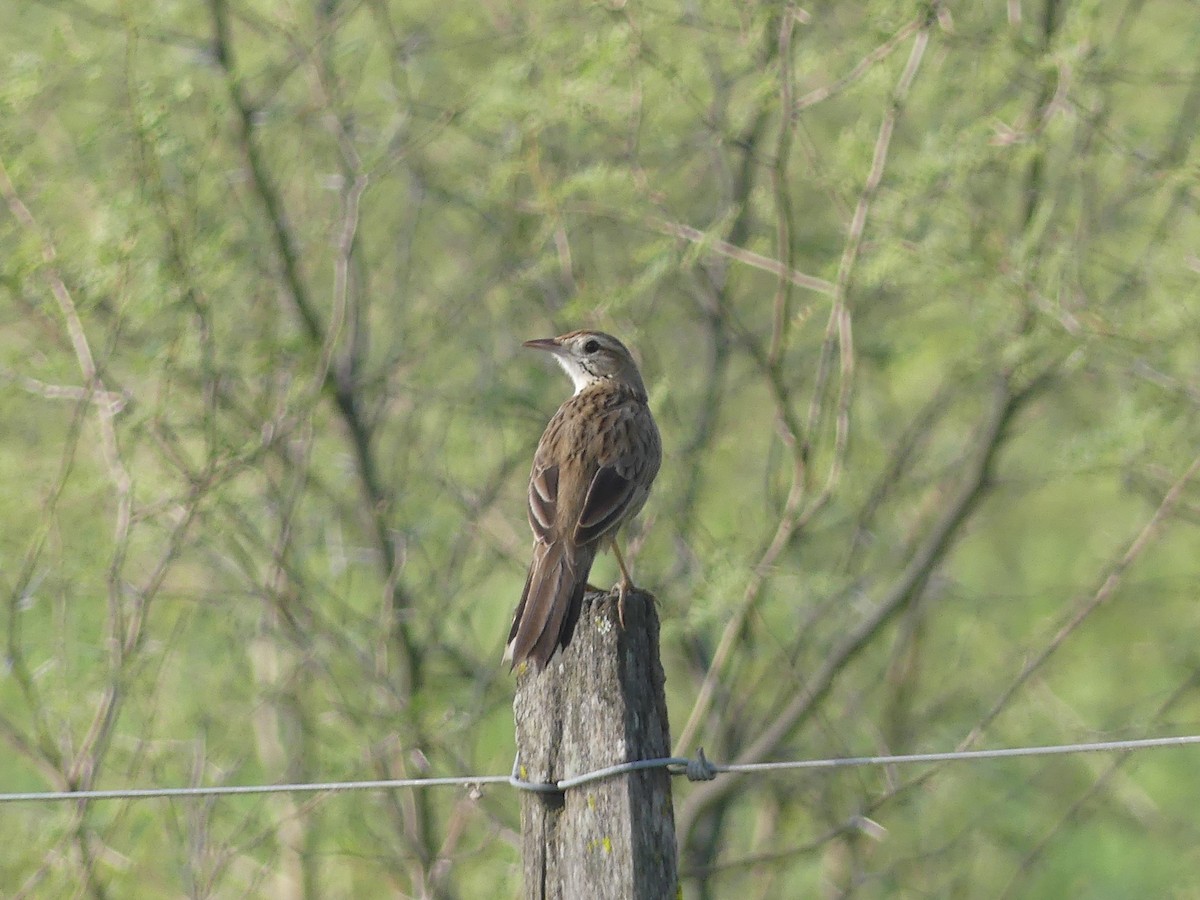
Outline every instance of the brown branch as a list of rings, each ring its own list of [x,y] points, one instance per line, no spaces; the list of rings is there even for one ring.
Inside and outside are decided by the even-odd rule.
[[[781,860],[817,851],[833,839],[856,831],[863,816],[870,816],[901,796],[922,785],[942,771],[945,764],[937,764],[910,779],[895,785],[866,804],[858,814],[801,845],[789,849],[767,852],[683,872],[684,877],[698,877],[728,869],[742,868],[759,862]],[[1081,618],[1079,614],[1085,610],[1088,614],[1112,596],[1126,571],[1150,545],[1164,523],[1178,508],[1187,485],[1200,475],[1200,456],[1197,457],[1164,495],[1158,507],[1123,554],[1110,567],[1097,590],[1072,619]],[[1019,686],[1025,682],[1049,655],[1044,653],[1037,666],[1028,664],[1017,678],[1003,693],[988,715],[955,749],[968,750],[976,743],[982,732],[1016,694]],[[680,809],[678,832],[682,841],[686,826],[690,827],[699,811],[692,811],[693,796]]]
[[[812,90],[797,100],[792,110],[794,114],[817,104],[840,92],[863,77],[873,65],[886,58],[905,40],[927,23],[927,16],[923,14],[905,24],[886,41],[865,56],[844,76],[828,85]]]
[[[43,506],[41,517],[31,537],[8,599],[6,648],[7,664],[25,702],[32,720],[38,753],[46,765],[60,773],[52,783],[60,787],[65,766],[64,755],[58,746],[56,731],[47,719],[45,707],[26,657],[23,641],[21,606],[23,601],[32,591],[31,587],[38,564],[54,525],[57,506],[62,497],[74,466],[83,426],[88,411],[87,404],[80,403],[71,419],[61,455],[59,470]]]
[[[780,69],[779,105],[784,112],[784,118],[779,129],[771,172],[772,189],[776,213],[776,251],[784,271],[793,270],[794,252],[792,241],[793,228],[791,199],[789,191],[788,165],[790,160],[793,125],[792,117],[788,112],[792,106],[793,79],[792,66],[792,37],[797,14],[790,5],[782,12],[778,42],[778,54]],[[769,366],[778,367],[786,343],[793,283],[789,278],[779,277],[772,306],[773,310],[772,329],[767,359]]]
[[[112,393],[107,389],[101,376],[75,303],[56,264],[57,250],[49,237],[42,233],[34,217],[17,193],[2,159],[0,159],[0,191],[16,220],[38,240],[44,265],[43,272],[62,316],[84,383],[90,392],[106,396]],[[100,435],[101,456],[109,471],[117,503],[117,510],[114,525],[114,542],[118,550],[115,559],[122,559],[129,533],[132,505],[132,480],[121,459],[114,421],[121,408],[110,403],[95,404]]]
[[[928,42],[928,28],[919,30],[908,60],[893,92],[892,101],[881,124],[872,163],[849,230],[833,291],[834,299],[813,390],[807,426],[802,430],[794,420],[790,399],[778,362],[773,365],[768,357],[757,360],[773,394],[781,436],[793,454],[792,482],[775,533],[749,576],[740,605],[725,627],[686,723],[674,747],[681,754],[691,744],[715,696],[717,685],[746,621],[755,606],[771,567],[797,531],[830,500],[838,482],[849,437],[849,415],[854,365],[853,346],[847,298],[851,274],[858,257],[870,205],[882,179],[890,142],[902,104],[910,89]],[[818,426],[822,398],[835,343],[839,350],[841,380],[835,418],[835,444],[833,457],[821,492],[805,506],[808,446]],[[760,357],[752,341],[745,342],[753,357]]]
[[[797,271],[779,261],[743,248],[710,235],[689,225],[652,218],[646,220],[647,226],[658,232],[692,242],[721,255],[785,279],[797,286],[823,294],[833,294],[835,289],[834,284],[826,280]]]
[[[839,264],[833,295],[834,299],[817,368],[810,404],[806,434],[810,436],[816,433],[835,344],[840,352],[842,375],[853,372],[850,314],[847,307],[852,276],[860,253],[870,208],[882,180],[896,123],[924,55],[929,39],[929,24],[918,30],[906,64],[893,90],[890,103],[882,119],[875,143],[872,162],[848,229]],[[836,424],[835,443],[843,445],[847,438],[848,386],[843,376]],[[837,466],[831,466],[825,490],[831,489],[839,473]]]
[[[255,112],[235,71],[226,0],[209,0],[215,54],[225,74],[230,101],[237,115],[239,141],[254,187],[269,225],[287,294],[312,345],[321,350],[328,347],[329,335],[304,280],[294,239],[288,226],[282,197],[272,178],[254,132]],[[384,487],[372,447],[372,430],[361,408],[357,381],[328,369],[321,387],[333,397],[335,407],[350,439],[382,569],[392,586],[392,601],[396,609],[395,628],[403,653],[406,681],[411,690],[417,689],[423,679],[419,649],[413,635],[407,612],[413,605],[412,599],[398,578],[390,579],[399,564],[388,518],[392,499]]]
[[[73,788],[88,786],[101,764],[121,706],[123,684],[129,657],[122,639],[127,627],[123,571],[131,534],[134,484],[122,458],[114,420],[120,409],[109,402],[93,404],[85,400],[80,409],[95,409],[99,435],[99,454],[108,472],[116,502],[113,529],[113,549],[107,572],[108,613],[106,619],[109,679],[88,731],[70,762],[56,753],[45,756],[57,760],[66,783]],[[86,388],[103,396],[109,395],[73,298],[57,265],[57,250],[20,197],[0,159],[0,191],[16,220],[35,237],[41,248],[43,271],[62,318]],[[87,804],[79,806],[71,832],[84,885],[95,896],[105,896],[103,884],[97,879],[90,830],[87,825]],[[41,738],[45,748],[54,744]],[[58,491],[65,484],[65,470]]]
[[[1048,377],[1048,373],[1018,390],[1005,378],[998,386],[990,409],[979,428],[972,459],[966,468],[958,489],[943,514],[897,579],[873,604],[873,611],[833,649],[795,698],[780,712],[753,742],[735,758],[738,763],[762,761],[767,758],[788,735],[811,714],[832,688],[837,678],[846,667],[913,597],[944,558],[961,532],[962,526],[987,493],[996,456],[1005,441],[1008,427],[1013,418]],[[696,789],[681,807],[678,818],[680,836],[688,835],[699,815],[733,788],[735,783],[727,779],[712,782]]]

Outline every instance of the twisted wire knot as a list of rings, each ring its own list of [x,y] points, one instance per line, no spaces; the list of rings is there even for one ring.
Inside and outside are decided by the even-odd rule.
[[[717,771],[716,766],[706,758],[702,747],[698,747],[695,759],[688,759],[684,772],[689,781],[710,781],[716,779]]]

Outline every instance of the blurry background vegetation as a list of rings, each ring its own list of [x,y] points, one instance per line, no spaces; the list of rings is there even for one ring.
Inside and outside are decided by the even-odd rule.
[[[530,549],[522,496],[534,443],[569,384],[519,342],[587,325],[614,331],[639,353],[668,455],[634,542],[638,580],[659,595],[673,732],[682,752],[744,762],[1200,732],[1200,427],[1199,16],[1176,0],[834,3],[324,0],[320,2],[48,0],[7,4],[0,44],[0,581],[4,599],[0,790],[35,790],[502,773],[512,764],[511,680],[499,657]],[[1200,853],[1195,749],[675,783],[686,896],[1194,896]],[[437,791],[6,806],[0,819],[0,883],[6,896],[512,897],[519,889],[517,795]]]

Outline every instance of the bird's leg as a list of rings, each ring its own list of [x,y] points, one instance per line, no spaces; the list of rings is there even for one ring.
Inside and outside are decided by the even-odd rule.
[[[612,542],[612,549],[620,570],[622,577],[618,584],[618,617],[620,625],[624,629],[624,609],[627,593],[634,588],[632,580],[615,539]]]

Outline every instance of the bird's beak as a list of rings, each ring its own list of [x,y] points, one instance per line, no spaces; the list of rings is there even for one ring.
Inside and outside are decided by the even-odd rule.
[[[561,354],[563,351],[563,346],[557,338],[541,338],[526,341],[522,344],[525,347],[545,351],[555,354]]]

